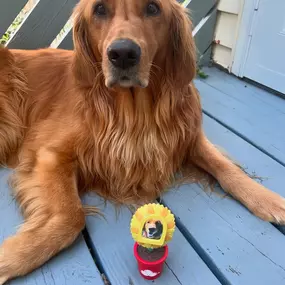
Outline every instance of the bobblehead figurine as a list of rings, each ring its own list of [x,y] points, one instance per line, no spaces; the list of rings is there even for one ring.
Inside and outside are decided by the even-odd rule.
[[[153,280],[159,277],[162,272],[164,263],[168,255],[168,248],[167,243],[172,239],[175,228],[175,220],[173,215],[168,208],[162,205],[153,203],[154,204],[148,204],[141,207],[136,211],[131,220],[131,232],[132,236],[135,241],[134,250],[134,255],[138,263],[138,268],[142,277],[149,280]]]

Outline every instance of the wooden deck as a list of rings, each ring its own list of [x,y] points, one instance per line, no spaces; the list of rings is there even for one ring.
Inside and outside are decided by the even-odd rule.
[[[221,189],[214,193],[206,193],[196,185],[186,185],[177,190],[167,193],[162,200],[175,214],[178,228],[174,235],[173,241],[169,244],[170,251],[163,275],[152,284],[162,285],[202,285],[231,284],[252,285],[285,284],[285,260],[283,252],[285,247],[285,239],[282,229],[262,221],[255,217],[239,203],[228,197],[223,197]],[[204,69],[209,76],[207,80],[195,80],[202,97],[204,113],[204,128],[211,141],[221,146],[245,167],[249,173],[264,177],[263,184],[285,196],[284,178],[285,174],[285,101],[277,97],[215,69]],[[85,197],[85,202],[101,206],[106,218],[88,217],[86,229],[74,245],[28,276],[11,282],[11,285],[27,285],[44,284],[59,285],[104,284],[101,277],[103,273],[112,285],[136,285],[151,284],[139,277],[132,251],[133,243],[129,230],[131,215],[129,209],[123,209],[117,218],[113,207],[109,204],[105,207],[98,197]],[[0,175],[0,241],[14,233],[22,220],[17,207],[8,189],[6,182],[10,170],[1,170]]]

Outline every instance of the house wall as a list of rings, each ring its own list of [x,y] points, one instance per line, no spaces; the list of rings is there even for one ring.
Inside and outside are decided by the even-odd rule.
[[[214,40],[213,52],[212,56],[214,61],[218,64],[230,70],[232,66],[233,57],[234,53],[240,18],[244,0],[220,0],[218,7],[218,12]]]

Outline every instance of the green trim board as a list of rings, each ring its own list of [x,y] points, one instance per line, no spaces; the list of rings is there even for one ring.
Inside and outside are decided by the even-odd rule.
[[[7,0],[1,0],[0,19],[0,38],[1,38],[11,24],[26,4],[28,0],[13,0],[15,1]]]
[[[202,21],[200,27],[196,30],[195,28],[193,32],[197,50],[198,58],[198,59],[203,58],[204,54],[208,52],[212,49],[211,48],[214,32],[217,14],[217,10],[215,9],[209,13]],[[205,56],[204,61],[200,60],[200,65],[203,61],[204,65],[206,62],[206,58]]]
[[[191,12],[191,16],[192,22],[194,27],[196,27],[199,23],[210,11],[217,3],[217,1],[215,0],[202,0],[204,1],[198,0],[191,0],[190,3],[189,1],[185,0],[183,4],[189,2],[187,5],[186,6],[190,11]]]
[[[56,37],[64,26],[71,15],[72,11],[78,0],[41,0],[36,6],[17,32],[8,44],[8,48],[27,49],[35,49],[40,48],[49,47],[52,42]]]

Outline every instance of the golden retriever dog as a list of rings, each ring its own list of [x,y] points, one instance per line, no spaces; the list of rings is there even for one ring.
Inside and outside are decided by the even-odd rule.
[[[195,47],[191,32],[191,23],[185,10],[174,0],[81,0],[74,12],[74,51],[47,49],[33,51],[0,49],[0,164],[14,168],[11,184],[26,221],[17,234],[5,240],[0,247],[0,285],[10,279],[27,274],[43,264],[56,254],[73,243],[85,225],[85,212],[79,196],[91,189],[105,198],[119,204],[145,203],[157,198],[172,182],[176,173],[182,173],[197,182],[208,174],[219,182],[224,190],[242,203],[257,216],[267,221],[279,223],[285,223],[285,200],[251,179],[238,167],[216,149],[206,138],[201,127],[202,115],[199,95],[192,82],[196,69]]]

